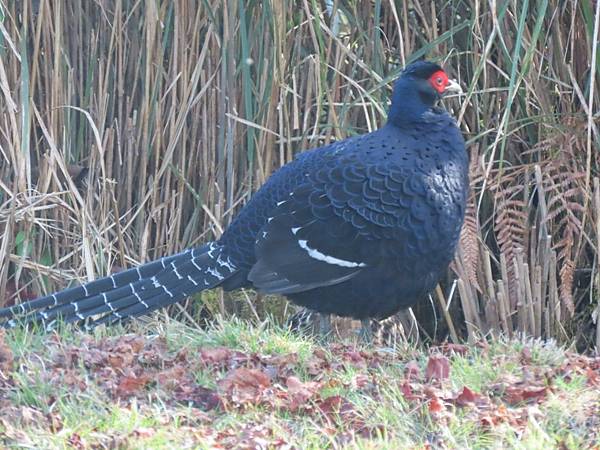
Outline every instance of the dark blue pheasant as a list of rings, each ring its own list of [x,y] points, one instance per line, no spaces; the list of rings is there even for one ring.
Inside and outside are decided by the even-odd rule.
[[[413,304],[434,288],[453,257],[463,221],[468,187],[468,162],[463,139],[455,122],[445,111],[435,108],[434,103],[443,94],[458,87],[437,64],[421,61],[408,66],[396,82],[387,124],[377,131],[302,153],[293,161],[274,173],[243,209],[218,241],[29,302],[0,310],[4,327],[32,321],[48,324],[58,318],[70,323],[89,319],[91,324],[110,323],[142,315],[177,302],[194,293],[219,286],[229,290],[252,286],[263,292],[283,294],[295,303],[325,314],[330,313],[362,319],[387,317]]]

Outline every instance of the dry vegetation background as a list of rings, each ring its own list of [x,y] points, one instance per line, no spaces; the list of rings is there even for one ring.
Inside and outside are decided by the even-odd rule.
[[[384,121],[392,81],[406,63],[423,56],[441,62],[466,90],[464,98],[447,100],[468,141],[472,162],[472,197],[460,250],[452,273],[420,315],[432,317],[432,304],[453,339],[489,332],[511,334],[520,330],[536,336],[576,341],[581,349],[600,344],[598,316],[600,207],[597,113],[599,109],[597,46],[600,3],[589,0],[434,0],[427,2],[400,0],[345,1],[159,0],[0,0],[0,303],[8,304],[64,287],[73,280],[88,279],[218,237],[239,208],[276,168],[292,159],[295,152],[379,127]],[[204,298],[229,313],[239,310],[239,302]]]

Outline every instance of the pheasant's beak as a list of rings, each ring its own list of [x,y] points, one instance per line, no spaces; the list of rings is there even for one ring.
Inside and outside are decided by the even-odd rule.
[[[463,94],[463,91],[461,87],[457,81],[450,79],[447,84],[444,91],[444,95],[451,93],[459,94]]]

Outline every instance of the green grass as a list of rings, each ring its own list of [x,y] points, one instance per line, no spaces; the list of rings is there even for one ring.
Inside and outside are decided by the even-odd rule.
[[[265,324],[255,326],[239,320],[222,320],[209,329],[190,328],[172,320],[135,326],[133,333],[123,335],[124,329],[97,330],[92,336],[66,329],[54,334],[19,329],[7,332],[4,340],[14,354],[13,368],[0,389],[0,441],[6,448],[65,448],[76,446],[104,448],[212,448],[216,445],[231,447],[258,444],[274,447],[285,444],[298,448],[440,448],[590,448],[600,443],[597,418],[600,411],[600,390],[590,385],[586,364],[598,373],[591,358],[575,355],[555,345],[532,340],[496,340],[469,347],[462,354],[449,353],[450,377],[440,382],[425,380],[424,373],[430,353],[438,353],[441,349],[380,349],[345,340],[326,343]],[[224,389],[223,381],[240,367],[254,368],[270,375],[272,383],[253,400],[236,403]],[[203,386],[229,401],[228,406],[209,408],[177,400],[177,390],[168,384],[174,381],[176,385]],[[494,386],[501,382],[516,385],[525,381],[533,385],[546,384],[553,388],[540,400],[512,403]],[[125,395],[116,397],[114,389],[121,375],[129,370],[149,375],[150,383]],[[286,379],[297,376],[303,383],[318,382],[312,395],[300,402],[300,408],[291,408]],[[485,406],[460,406],[452,400],[465,386],[487,398]],[[408,363],[419,365],[418,377],[409,381],[418,400],[407,398],[403,388]],[[202,359],[203,350],[223,348],[235,355],[214,364]],[[133,354],[129,364],[111,371],[101,366],[114,357]],[[139,362],[148,357],[142,349],[132,350],[126,344],[136,340],[151,349],[158,358],[147,364]],[[429,405],[430,391],[444,402],[443,412],[432,410]],[[181,370],[175,379],[159,381],[161,372],[176,366]],[[334,398],[341,405],[323,413]],[[499,418],[493,425],[485,423],[487,416]],[[315,358],[323,367],[314,371]]]

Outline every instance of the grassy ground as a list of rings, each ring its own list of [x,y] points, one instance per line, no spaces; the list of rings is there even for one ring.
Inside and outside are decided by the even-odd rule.
[[[445,99],[443,105],[457,120],[468,144],[471,161],[471,197],[454,272],[461,281],[454,290],[447,285],[434,296],[435,302],[463,310],[441,315],[453,339],[493,332],[509,335],[515,331],[577,344],[580,349],[600,348],[599,266],[600,242],[600,66],[599,62],[600,3],[591,1],[371,0],[228,0],[82,1],[0,0],[0,305],[16,303],[215,239],[270,174],[302,151],[378,128],[385,122],[392,82],[407,63],[422,57],[438,62],[462,85],[466,95]],[[219,313],[241,315],[220,297]]]
[[[270,174],[300,151],[377,128],[384,122],[392,81],[406,63],[423,56],[441,63],[462,84],[467,96],[445,100],[445,107],[457,118],[470,148],[472,197],[454,270],[460,281],[455,289],[436,289],[435,302],[461,309],[461,314],[443,316],[453,340],[490,333],[512,335],[518,332],[600,348],[598,256],[600,252],[599,66],[600,2],[549,0],[482,2],[477,0],[305,1],[184,0],[76,2],[70,1],[0,0],[0,305],[15,303],[214,239]],[[598,362],[542,344],[511,341],[424,351],[409,347],[383,352],[342,344],[325,345],[286,334],[280,330],[228,322],[208,331],[154,323],[122,338],[123,330],[94,334],[10,332],[0,340],[0,438],[5,446],[35,448],[220,447],[289,447],[581,448],[598,446]],[[224,315],[244,313],[220,294],[207,303]],[[253,297],[245,317],[265,317]],[[284,308],[281,303],[262,303],[269,315]],[[437,367],[442,370],[441,380],[429,379]]]
[[[225,321],[206,331],[172,322],[155,322],[129,330],[99,330],[91,335],[65,330],[51,334],[20,330],[0,334],[0,442],[7,448],[469,448],[598,448],[600,441],[600,360],[575,354],[551,344],[529,340],[481,342],[472,346],[448,345],[423,350],[406,345],[394,349],[366,347],[350,340],[322,343],[314,339],[298,336],[268,325],[254,326],[238,321]]]

